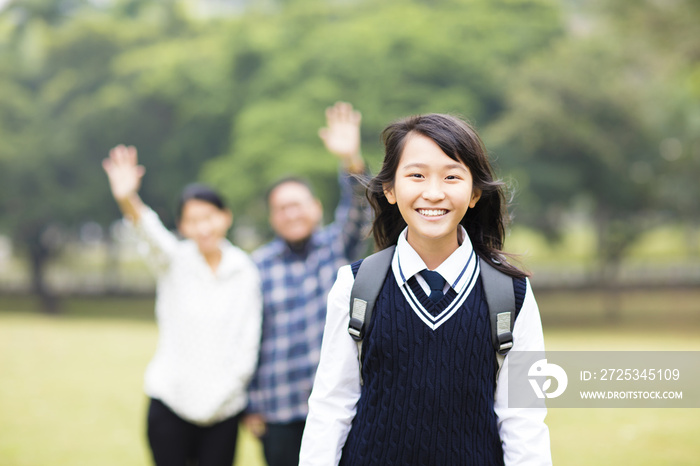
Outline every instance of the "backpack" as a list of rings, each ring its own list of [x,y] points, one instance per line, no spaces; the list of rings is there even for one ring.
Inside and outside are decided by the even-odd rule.
[[[382,287],[393,258],[395,246],[392,246],[369,256],[363,260],[357,272],[350,296],[350,318],[348,331],[352,338],[357,342],[360,367],[360,373],[362,366],[362,341],[365,335],[366,329],[369,324],[376,299]],[[491,339],[498,361],[497,376],[503,363],[504,358],[513,345],[513,338],[512,331],[516,316],[516,308],[514,287],[512,278],[495,268],[485,260],[480,260],[480,273],[489,310],[491,334]]]

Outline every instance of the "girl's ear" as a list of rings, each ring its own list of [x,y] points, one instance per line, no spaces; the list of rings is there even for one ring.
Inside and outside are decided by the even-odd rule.
[[[384,185],[383,187],[383,191],[385,196],[389,203],[390,204],[396,204],[396,198],[393,191],[393,187],[389,187],[389,185]]]
[[[476,204],[479,200],[481,196],[481,192],[482,191],[477,188],[473,188],[472,193],[471,199],[469,203],[469,208],[474,208]]]

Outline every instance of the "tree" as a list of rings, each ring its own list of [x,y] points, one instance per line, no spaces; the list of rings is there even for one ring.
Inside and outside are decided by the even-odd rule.
[[[323,123],[323,109],[337,100],[349,100],[364,112],[364,153],[375,165],[380,157],[379,130],[396,117],[427,111],[458,112],[484,125],[504,110],[503,94],[510,68],[562,34],[558,10],[552,0],[460,0],[395,2],[297,0],[270,3],[260,9],[250,5],[241,15],[203,20],[186,16],[183,1],[119,0],[112,2],[31,0],[15,2],[0,18],[0,63],[0,191],[0,231],[7,232],[33,263],[34,288],[48,309],[55,309],[55,302],[44,282],[44,267],[65,235],[71,235],[85,221],[106,223],[119,215],[109,195],[99,161],[117,143],[135,144],[146,169],[157,174],[157,182],[144,184],[143,197],[171,225],[173,199],[187,181],[209,181],[223,191],[233,207],[239,226],[266,227],[263,191],[272,180],[287,172],[304,174],[313,180],[328,209],[333,208],[336,168],[332,158],[325,156],[316,132]]]
[[[53,25],[37,19],[42,26],[32,34],[25,33],[2,44],[4,70],[0,83],[0,98],[9,104],[0,111],[0,130],[8,136],[0,145],[0,204],[4,213],[0,225],[27,254],[32,266],[33,288],[47,311],[56,311],[56,300],[44,282],[44,266],[61,244],[61,236],[68,234],[83,222],[97,220],[104,223],[117,217],[117,210],[109,196],[100,162],[110,148],[120,142],[136,144],[142,151],[145,164],[158,172],[158,183],[150,183],[143,196],[156,204],[164,217],[172,219],[172,211],[163,211],[163,206],[173,206],[176,192],[188,181],[192,181],[202,160],[222,152],[227,143],[228,119],[227,86],[223,79],[212,82],[210,76],[221,77],[219,56],[210,61],[217,48],[208,55],[192,51],[210,45],[196,27],[179,17],[173,6],[157,2],[141,2],[149,13],[141,15],[138,9],[129,8],[127,17],[85,7]],[[163,14],[153,15],[154,8],[161,8]]]
[[[489,131],[489,139],[495,147],[495,151],[514,172],[521,185],[520,194],[522,203],[527,209],[522,218],[553,238],[561,227],[563,216],[577,204],[589,204],[598,236],[598,250],[604,264],[618,263],[626,249],[641,231],[640,227],[653,203],[654,185],[647,173],[656,159],[655,144],[657,136],[642,115],[640,97],[628,86],[618,57],[601,44],[594,42],[562,43],[556,50],[528,64],[519,70],[519,83],[514,85],[509,95],[510,109]]]
[[[510,89],[507,112],[490,129],[488,138],[521,182],[521,218],[553,238],[561,230],[564,214],[585,205],[596,227],[601,270],[598,276],[601,284],[615,287],[617,269],[627,250],[648,227],[668,217],[670,196],[677,195],[677,207],[689,204],[675,187],[682,186],[696,191],[698,185],[680,172],[692,165],[668,163],[681,158],[684,144],[678,138],[679,131],[689,137],[697,107],[688,103],[693,100],[687,86],[675,86],[687,71],[677,60],[669,59],[667,47],[674,48],[673,43],[684,44],[680,49],[697,50],[697,44],[682,40],[683,34],[667,42],[676,33],[647,28],[649,22],[671,26],[670,17],[682,16],[698,9],[684,10],[680,4],[664,9],[664,15],[658,16],[657,2],[645,2],[640,15],[638,2],[594,3],[596,16],[584,18],[582,31],[574,30],[554,47],[520,67]]]
[[[218,187],[232,199],[247,221],[261,230],[266,228],[263,190],[276,178],[289,173],[304,174],[315,182],[321,193],[334,192],[336,166],[332,159],[325,157],[316,132],[323,122],[323,109],[337,100],[351,101],[363,114],[363,153],[373,166],[377,166],[381,157],[380,130],[394,119],[421,112],[454,112],[485,125],[503,109],[503,91],[510,67],[546,45],[562,31],[558,11],[552,2],[533,0],[512,1],[374,2],[365,1],[341,2],[301,1],[270,11],[252,11],[231,25],[231,47],[234,51],[233,65],[242,104],[234,111],[231,146],[226,153],[206,164],[202,177]],[[326,207],[333,208],[333,202],[325,202]]]
[[[617,31],[616,36],[622,39],[629,53],[634,53],[639,63],[638,68],[644,70],[647,111],[653,124],[661,134],[658,150],[660,158],[658,170],[654,173],[657,178],[664,212],[663,221],[681,221],[688,226],[689,236],[688,246],[697,256],[700,252],[698,238],[700,211],[700,186],[697,182],[697,175],[700,171],[700,42],[696,39],[700,34],[700,4],[691,0],[681,0],[673,2],[657,2],[646,0],[642,2],[625,0],[618,2],[594,2],[595,12],[606,19],[606,29]]]

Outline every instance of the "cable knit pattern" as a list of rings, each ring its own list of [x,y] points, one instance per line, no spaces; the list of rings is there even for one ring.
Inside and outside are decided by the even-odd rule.
[[[493,409],[495,384],[496,356],[491,342],[488,311],[480,278],[460,309],[434,332],[413,311],[390,273],[377,300],[363,345],[362,388],[356,414],[342,454],[341,465],[503,465],[503,453],[497,427],[497,419]],[[433,304],[413,276],[407,284],[425,307],[435,316],[457,297],[451,288],[442,300]],[[516,308],[521,308],[526,289],[525,280],[515,280]],[[352,269],[356,275],[359,266],[357,262]]]

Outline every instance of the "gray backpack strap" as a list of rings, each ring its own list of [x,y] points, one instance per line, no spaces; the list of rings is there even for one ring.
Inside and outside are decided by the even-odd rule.
[[[376,299],[382,287],[393,258],[395,245],[367,257],[363,260],[356,274],[350,297],[350,319],[348,331],[358,345],[358,354],[360,366],[360,375],[362,370],[362,341],[371,318]],[[516,307],[513,278],[497,270],[485,260],[480,260],[480,271],[489,312],[492,343],[497,355],[498,366],[497,377],[506,354],[513,347],[513,338],[512,331],[516,315]]]
[[[499,372],[506,354],[513,347],[513,338],[512,331],[515,320],[516,307],[513,278],[497,270],[486,260],[480,260],[480,272],[489,311],[491,330],[492,343],[497,353],[498,367]]]
[[[351,336],[357,343],[360,378],[360,384],[363,385],[362,370],[362,341],[370,322],[376,299],[383,285],[393,257],[395,246],[392,246],[369,256],[363,260],[357,272],[351,292],[350,303],[350,319],[348,330]]]
[[[376,299],[382,287],[393,258],[395,246],[392,246],[369,256],[363,260],[356,275],[350,298],[350,320],[348,331],[355,341],[360,342],[364,337],[366,328],[369,324]]]

